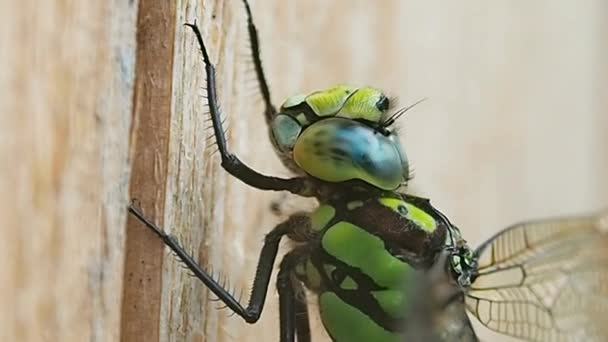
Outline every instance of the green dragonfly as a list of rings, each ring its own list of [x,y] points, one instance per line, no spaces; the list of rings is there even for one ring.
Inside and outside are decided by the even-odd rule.
[[[285,166],[297,175],[291,179],[263,175],[249,167],[229,151],[219,111],[214,66],[209,57],[201,32],[196,24],[185,24],[195,33],[205,64],[208,105],[222,166],[228,173],[249,185],[262,190],[287,191],[300,196],[317,198],[319,206],[311,212],[295,213],[268,232],[261,251],[249,301],[242,304],[188,254],[176,239],[148,219],[134,203],[128,210],[156,234],[200,280],[231,310],[249,323],[256,323],[262,313],[280,242],[286,235],[295,245],[281,260],[277,277],[280,317],[280,340],[306,342],[311,340],[306,290],[316,294],[321,320],[333,341],[478,341],[467,311],[483,325],[496,332],[530,341],[607,341],[608,329],[602,323],[608,309],[608,213],[525,222],[504,229],[476,249],[470,248],[455,225],[426,199],[407,194],[405,190],[411,176],[409,162],[394,127],[395,121],[411,107],[394,110],[395,104],[377,88],[341,85],[308,94],[289,97],[278,110],[273,106],[261,62],[257,33],[248,2],[244,0],[252,55],[259,87],[265,104],[265,118],[275,150]]]

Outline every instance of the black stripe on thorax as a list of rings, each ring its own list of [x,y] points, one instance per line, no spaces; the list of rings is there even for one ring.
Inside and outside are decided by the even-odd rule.
[[[371,293],[373,291],[380,291],[388,289],[375,283],[373,279],[361,271],[359,268],[353,267],[341,261],[328,253],[323,248],[318,248],[311,256],[311,261],[318,271],[321,276],[322,286],[327,290],[335,293],[341,300],[357,309],[372,319],[374,322],[388,331],[394,332],[398,332],[402,331],[404,321],[400,318],[394,318],[384,311],[376,299]],[[339,272],[353,279],[357,284],[357,289],[347,290],[340,288],[340,280],[336,281],[330,278],[332,275],[326,274],[324,265],[332,265],[336,267],[334,272]]]

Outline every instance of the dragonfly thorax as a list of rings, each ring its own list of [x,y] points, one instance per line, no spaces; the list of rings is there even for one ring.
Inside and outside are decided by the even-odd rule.
[[[409,283],[426,272],[443,249],[449,227],[448,222],[431,207],[426,200],[393,192],[387,192],[382,194],[363,196],[354,200],[351,194],[320,205],[309,217],[310,234],[300,234],[310,239],[300,250],[295,274],[298,279],[317,295],[321,319],[326,329],[335,341],[396,341],[403,340],[406,312],[411,309],[412,298],[408,290]]]

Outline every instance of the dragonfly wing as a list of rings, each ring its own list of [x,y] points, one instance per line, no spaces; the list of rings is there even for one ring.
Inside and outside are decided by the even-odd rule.
[[[605,320],[608,315],[608,211],[599,215],[553,219],[526,222],[512,226],[500,232],[477,249],[475,253],[478,258],[479,266],[466,299],[467,308],[487,328],[507,335],[531,341],[608,341],[608,325]]]

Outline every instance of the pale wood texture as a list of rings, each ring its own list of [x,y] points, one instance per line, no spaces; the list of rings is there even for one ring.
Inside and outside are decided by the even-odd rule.
[[[566,1],[525,3],[471,1],[451,5],[438,1],[267,1],[251,2],[259,30],[263,57],[276,104],[291,94],[325,88],[338,82],[379,86],[400,97],[402,106],[424,97],[430,98],[401,120],[406,147],[418,171],[412,190],[429,197],[457,223],[474,245],[506,225],[523,219],[592,211],[608,204],[608,144],[605,90],[608,85],[606,55],[606,5],[600,1],[574,4]],[[239,1],[206,1],[199,3],[179,1],[176,10],[172,106],[163,225],[234,288],[244,291],[246,299],[264,234],[281,219],[269,213],[269,202],[281,195],[256,191],[231,178],[220,167],[204,123],[203,72],[193,34],[181,25],[196,18],[202,28],[213,61],[217,63],[222,110],[230,125],[230,148],[252,166],[266,174],[287,175],[274,156],[268,143],[252,72],[248,70],[246,32],[243,25],[244,11]],[[188,277],[170,255],[164,261],[159,328],[161,341],[277,341],[278,330],[277,296],[273,285],[261,321],[253,327],[226,311],[214,309],[222,304],[208,301],[210,296],[203,286]],[[315,317],[315,341],[326,340]]]
[[[128,153],[134,67],[135,17],[137,2],[113,1],[25,1],[0,3],[0,160],[0,279],[0,341],[116,341],[119,337],[119,320],[122,279],[125,210],[129,172]]]

